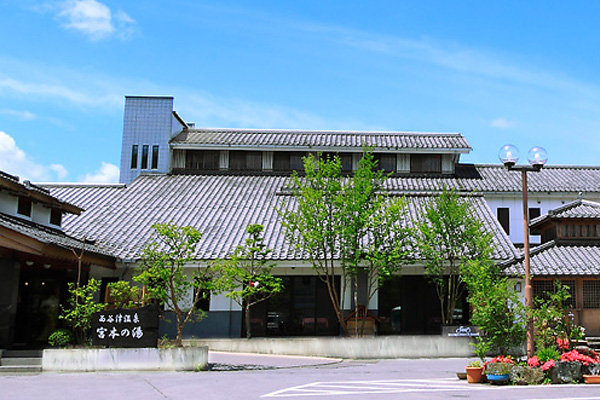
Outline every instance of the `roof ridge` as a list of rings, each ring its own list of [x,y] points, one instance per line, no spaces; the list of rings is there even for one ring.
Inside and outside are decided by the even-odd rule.
[[[288,133],[311,134],[334,134],[373,135],[398,135],[423,136],[446,136],[463,137],[461,133],[457,132],[430,132],[408,131],[392,131],[376,130],[372,131],[354,130],[332,130],[322,129],[318,130],[302,129],[279,129],[245,128],[218,128],[204,127],[202,128],[191,128],[185,129],[189,132],[217,132],[262,133]]]

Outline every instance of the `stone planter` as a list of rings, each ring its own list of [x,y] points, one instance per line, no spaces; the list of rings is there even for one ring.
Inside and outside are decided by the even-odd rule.
[[[157,371],[190,371],[206,369],[208,362],[208,346],[190,347],[164,349],[152,348],[140,348],[136,349],[128,348],[78,349],[48,349],[43,351],[42,367],[43,371]]]
[[[582,380],[582,363],[577,362],[560,361],[555,363],[551,373],[552,383],[557,384],[578,382]]]

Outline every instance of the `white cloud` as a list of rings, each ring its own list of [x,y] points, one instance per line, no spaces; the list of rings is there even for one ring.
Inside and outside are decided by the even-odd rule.
[[[48,167],[55,172],[59,180],[64,180],[68,174],[68,173],[65,167],[60,164],[52,164]]]
[[[508,120],[502,117],[495,119],[491,121],[490,126],[496,128],[502,129],[506,129],[510,128],[514,126],[514,122]]]
[[[86,35],[93,40],[99,40],[107,38],[111,36],[118,35],[123,38],[128,37],[132,32],[132,27],[136,22],[122,10],[118,10],[113,14],[108,6],[95,0],[69,0],[60,4],[57,16],[62,21],[62,26],[68,29],[76,30]]]
[[[89,174],[85,174],[83,178],[80,178],[80,181],[84,183],[117,183],[119,180],[119,169],[116,165],[104,162],[101,162],[101,166],[98,170],[93,173]]]
[[[13,175],[18,175],[23,179],[27,179],[37,181],[54,181],[58,179],[63,179],[67,176],[67,171],[65,167],[59,164],[53,164],[49,166],[45,166],[34,161],[22,150],[17,145],[15,141],[11,136],[0,130],[0,170]]]
[[[32,120],[36,118],[36,115],[26,110],[18,110],[4,109],[0,109],[0,114],[12,116],[17,118],[21,120]]]

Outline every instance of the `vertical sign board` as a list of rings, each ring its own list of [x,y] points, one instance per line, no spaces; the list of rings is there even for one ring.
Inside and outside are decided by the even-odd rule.
[[[106,310],[93,314],[92,327],[92,345],[97,346],[130,348],[157,347],[158,335],[158,305],[152,304],[144,307],[131,309],[118,308]]]

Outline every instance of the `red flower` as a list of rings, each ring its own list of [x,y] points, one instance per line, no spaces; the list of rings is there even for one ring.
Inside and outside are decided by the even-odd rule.
[[[569,340],[567,339],[562,339],[557,337],[556,340],[556,342],[559,348],[565,350],[569,348]]]
[[[532,356],[534,357],[529,358],[527,362],[528,366],[533,367],[538,367],[540,366],[540,362],[538,357],[536,356]]]
[[[549,360],[542,365],[541,368],[543,371],[547,371],[549,369],[554,367],[555,366],[555,362],[552,358],[551,360]]]

